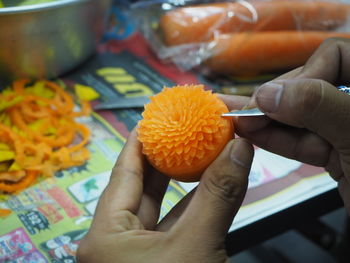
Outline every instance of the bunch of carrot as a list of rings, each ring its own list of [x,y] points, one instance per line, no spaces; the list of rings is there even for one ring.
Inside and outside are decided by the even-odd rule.
[[[350,37],[349,33],[334,32],[335,30],[345,25],[349,17],[349,5],[344,3],[321,0],[312,1],[294,0],[254,0],[250,1],[225,2],[184,7],[173,10],[162,16],[159,26],[166,46],[174,46],[192,43],[207,42],[214,43],[211,56],[205,64],[215,72],[227,74],[244,74],[249,75],[293,68],[303,64],[324,40],[331,37]]]
[[[82,102],[81,112],[74,111],[75,105],[73,99],[64,89],[55,82],[43,80],[33,83],[29,80],[23,79],[14,82],[12,86],[1,92],[0,99],[0,192],[11,193],[17,192],[29,186],[40,176],[52,176],[56,171],[74,166],[81,165],[89,158],[89,152],[86,147],[91,133],[87,127],[75,121],[76,117],[90,114],[90,104]]]

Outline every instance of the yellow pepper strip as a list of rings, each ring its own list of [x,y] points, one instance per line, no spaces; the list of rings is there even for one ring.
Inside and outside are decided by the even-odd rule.
[[[0,150],[0,162],[2,162],[12,160],[15,158],[15,152],[14,152],[10,150]]]

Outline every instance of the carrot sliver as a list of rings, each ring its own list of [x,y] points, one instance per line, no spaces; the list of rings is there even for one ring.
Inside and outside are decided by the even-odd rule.
[[[28,187],[36,180],[38,173],[37,171],[27,171],[26,176],[16,184],[6,183],[0,181],[0,191],[2,191],[8,193],[14,193],[18,191],[22,190]]]
[[[0,208],[0,218],[3,218],[8,216],[13,212],[9,209],[6,209]]]
[[[77,131],[79,132],[82,138],[82,139],[78,144],[71,147],[69,149],[71,152],[76,151],[80,149],[85,146],[88,142],[90,135],[90,130],[85,126],[80,124],[76,124]]]
[[[20,79],[18,80],[13,83],[13,90],[17,93],[23,93],[24,91],[25,85],[31,81],[28,79]]]
[[[35,182],[38,176],[52,176],[56,172],[60,170],[83,164],[89,157],[88,150],[84,147],[89,143],[90,131],[86,126],[76,122],[75,117],[88,115],[91,111],[90,103],[81,102],[81,111],[74,112],[74,101],[70,94],[54,82],[45,80],[32,83],[27,79],[21,79],[14,82],[11,89],[5,89],[0,95],[0,99],[5,101],[4,106],[0,108],[0,162],[1,166],[0,175],[0,192],[13,193],[23,190]],[[78,152],[82,153],[79,157],[75,156]]]
[[[25,171],[21,170],[20,171],[6,172],[0,172],[0,181],[18,182],[19,181],[23,178],[24,178],[26,174]]]

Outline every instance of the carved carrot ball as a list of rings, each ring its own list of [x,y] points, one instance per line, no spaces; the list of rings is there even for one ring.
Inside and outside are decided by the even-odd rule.
[[[234,129],[231,119],[221,117],[222,113],[228,112],[226,105],[214,94],[210,91],[205,91],[203,85],[185,85],[168,88],[164,88],[163,91],[151,97],[151,102],[145,106],[145,109],[142,115],[144,119],[139,122],[138,131],[138,138],[143,146],[143,152],[149,161],[156,169],[172,178],[176,180],[187,182],[199,181],[201,175],[210,164],[220,153],[228,142],[234,135]]]

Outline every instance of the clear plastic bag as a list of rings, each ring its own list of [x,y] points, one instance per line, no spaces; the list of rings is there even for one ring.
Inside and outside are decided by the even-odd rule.
[[[179,0],[169,0],[167,1],[142,1],[132,5],[133,18],[136,19],[138,27],[160,59],[174,63],[183,70],[198,68],[224,75],[254,75],[269,72],[281,71],[300,66],[327,37],[350,37],[348,23],[350,12],[350,6],[347,2],[320,0],[263,0],[231,1]]]

